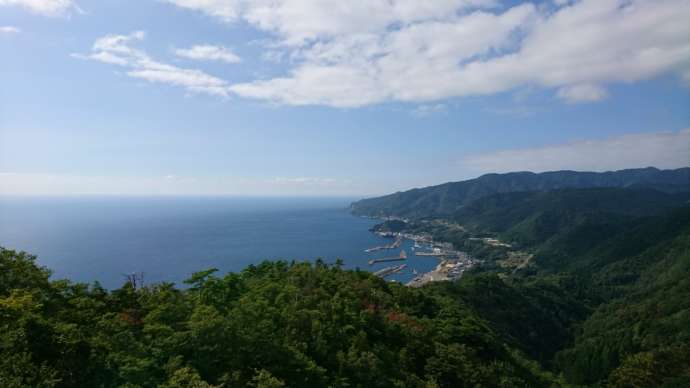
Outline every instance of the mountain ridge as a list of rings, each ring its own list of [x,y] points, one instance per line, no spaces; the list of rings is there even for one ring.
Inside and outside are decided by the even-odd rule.
[[[669,193],[673,193],[690,191],[690,166],[666,171],[653,167],[602,172],[585,172],[565,170],[538,173],[530,172],[491,173],[469,180],[445,183],[438,185],[412,189],[383,196],[363,199],[352,203],[351,210],[354,214],[369,216],[394,216],[412,218],[431,216],[446,216],[458,210],[463,206],[477,199],[499,193],[526,191],[541,191],[568,188],[609,187],[631,187],[650,188]]]

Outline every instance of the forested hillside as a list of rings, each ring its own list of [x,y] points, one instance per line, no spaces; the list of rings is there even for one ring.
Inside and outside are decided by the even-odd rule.
[[[636,217],[657,215],[690,202],[690,191],[671,194],[652,189],[616,188],[584,188],[582,189],[562,189],[546,191],[526,191],[494,194],[471,202],[449,216],[449,219],[479,231],[504,232],[538,215],[550,214],[554,218],[569,214],[595,213],[600,212],[622,216]]]
[[[48,270],[37,267],[32,256],[3,249],[0,253],[0,387],[119,387],[212,387],[282,387],[376,387],[551,386],[557,380],[505,341],[461,299],[428,289],[414,289],[381,280],[367,272],[343,271],[336,265],[276,262],[252,266],[240,273],[216,277],[211,270],[193,275],[184,291],[169,283],[137,287],[130,283],[110,293],[98,286],[48,280]]]
[[[488,233],[497,235],[502,239],[524,247],[535,245],[545,245],[550,239],[575,235],[572,230],[577,229],[592,234],[584,239],[591,244],[592,239],[605,238],[611,233],[621,228],[628,221],[635,222],[641,217],[659,215],[672,209],[690,203],[690,191],[670,194],[651,189],[589,188],[587,189],[563,189],[548,191],[515,192],[495,194],[473,201],[445,218],[462,225],[468,231],[477,234]]]
[[[690,212],[685,211],[684,231],[643,250],[640,254],[615,262],[594,273],[596,289],[607,287],[613,290],[601,290],[601,295],[605,297],[614,293],[619,296],[599,306],[591,317],[585,321],[574,345],[558,354],[558,362],[569,381],[580,384],[591,384],[604,379],[621,386],[656,386],[663,382],[668,386],[681,387],[690,385],[690,232],[687,221]]]
[[[466,302],[509,344],[520,349],[555,373],[562,373],[568,384],[594,386],[604,385],[625,387],[690,386],[690,347],[690,206],[685,205],[653,216],[618,215],[610,209],[580,208],[546,208],[524,217],[506,218],[516,220],[514,225],[499,223],[491,225],[505,225],[514,234],[502,233],[501,237],[520,236],[530,244],[490,248],[482,267],[457,282],[430,285],[431,290]],[[510,256],[519,252],[521,259],[528,259],[521,265],[505,265]],[[471,232],[463,231],[458,242],[466,243]],[[551,195],[571,197],[570,190]],[[544,216],[555,223],[537,221]],[[436,236],[447,236],[447,231]]]
[[[567,171],[546,172],[537,174],[529,172],[518,172],[502,174],[487,174],[475,179],[410,190],[379,197],[360,200],[352,204],[352,209],[355,214],[370,216],[395,216],[412,218],[450,215],[473,201],[493,194],[526,191],[544,191],[567,188],[617,187],[622,188],[649,188],[670,193],[686,191],[690,191],[690,167],[673,170],[659,170],[655,168],[633,169],[602,173]]]

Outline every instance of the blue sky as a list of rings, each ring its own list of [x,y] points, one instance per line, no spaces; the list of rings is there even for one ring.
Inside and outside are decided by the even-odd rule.
[[[690,165],[690,1],[625,1],[619,0],[519,2],[472,0],[332,2],[328,1],[142,0],[138,2],[73,0],[0,0],[0,194],[261,195],[370,195],[474,177],[487,172],[568,169],[599,171],[651,165],[668,168]]]

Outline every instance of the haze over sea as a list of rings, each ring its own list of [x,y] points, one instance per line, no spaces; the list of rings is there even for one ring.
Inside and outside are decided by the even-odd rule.
[[[397,255],[399,251],[384,251],[368,254],[363,249],[391,242],[367,231],[376,221],[351,215],[347,209],[353,198],[236,198],[140,197],[0,197],[0,245],[9,249],[24,250],[38,256],[38,262],[54,271],[53,279],[67,278],[71,280],[90,283],[97,280],[106,288],[116,288],[124,283],[123,273],[143,272],[147,283],[166,281],[180,283],[194,272],[210,268],[218,268],[221,274],[231,271],[236,272],[265,260],[314,260],[319,257],[331,264],[338,258],[344,260],[346,269],[379,270],[387,265],[381,263],[371,267],[366,262],[372,258]],[[402,245],[409,254],[408,271],[388,278],[403,281],[412,279],[412,267],[421,272],[431,270],[438,263],[434,258],[413,256],[409,241]]]

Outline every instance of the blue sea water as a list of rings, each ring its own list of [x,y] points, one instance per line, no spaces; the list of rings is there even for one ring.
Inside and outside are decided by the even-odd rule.
[[[147,283],[169,281],[179,284],[194,272],[210,268],[218,268],[220,273],[240,271],[247,266],[266,260],[283,260],[311,261],[320,258],[329,263],[342,258],[346,268],[374,271],[400,262],[367,265],[371,258],[397,255],[398,251],[363,252],[366,248],[391,243],[367,231],[376,221],[351,215],[347,208],[352,199],[342,198],[270,198],[94,197],[36,198],[0,197],[0,246],[10,249],[23,250],[38,256],[38,263],[54,270],[53,278],[85,282],[98,281],[107,288],[121,287],[125,273],[143,272]],[[434,258],[413,256],[410,242],[406,241],[402,247],[408,252],[407,270],[386,279],[405,281],[411,280],[413,267],[421,273],[433,269],[438,261]]]

